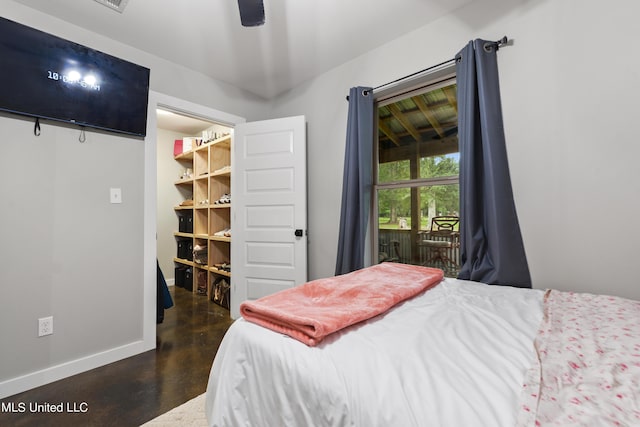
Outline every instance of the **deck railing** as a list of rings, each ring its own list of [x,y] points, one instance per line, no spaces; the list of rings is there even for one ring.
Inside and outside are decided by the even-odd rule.
[[[423,265],[440,268],[444,270],[446,276],[453,277],[457,276],[460,268],[460,250],[457,244],[450,248],[438,248],[428,247],[420,243],[426,238],[427,230],[422,230],[417,233],[411,230],[405,229],[378,229],[379,253],[384,254],[378,258],[382,261],[389,260],[408,264]],[[445,240],[444,236],[430,236],[429,240]],[[436,250],[441,251],[440,256],[433,256]],[[451,262],[444,262],[442,258],[451,260]]]

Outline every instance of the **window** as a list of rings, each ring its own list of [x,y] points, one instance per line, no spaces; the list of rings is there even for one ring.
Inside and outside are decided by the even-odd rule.
[[[456,81],[450,78],[404,94],[377,100],[377,136],[375,192],[377,251],[377,261],[391,261],[442,268],[447,276],[456,276],[460,268],[459,245],[459,155],[457,126]]]

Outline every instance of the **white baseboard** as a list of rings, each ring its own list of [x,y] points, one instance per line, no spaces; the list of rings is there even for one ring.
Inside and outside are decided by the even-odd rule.
[[[7,380],[0,383],[0,399],[2,399],[62,379],[142,353],[153,348],[145,348],[144,341],[141,340],[136,342],[61,364],[44,369],[18,377]]]

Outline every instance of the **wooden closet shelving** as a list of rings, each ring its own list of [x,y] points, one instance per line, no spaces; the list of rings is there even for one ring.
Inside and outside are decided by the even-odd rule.
[[[184,203],[174,207],[178,220],[178,231],[173,233],[178,243],[178,253],[174,259],[176,270],[176,284],[213,299],[214,285],[224,277],[230,283],[231,272],[221,269],[231,265],[231,237],[223,235],[226,230],[230,235],[231,225],[231,202],[217,203],[224,195],[230,195],[231,187],[231,135],[229,134],[174,157],[185,169],[185,175],[174,183],[185,200],[193,200],[189,205]],[[206,248],[206,257],[195,257],[194,248]]]

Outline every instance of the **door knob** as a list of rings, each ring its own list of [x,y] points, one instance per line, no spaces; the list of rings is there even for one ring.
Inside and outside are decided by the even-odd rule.
[[[302,237],[303,235],[303,230],[301,229],[296,229],[294,233],[296,237]]]

